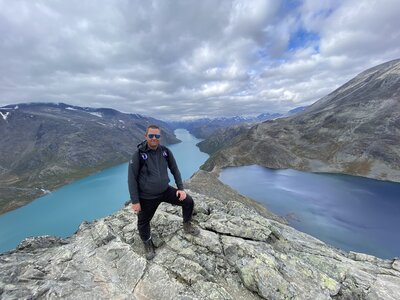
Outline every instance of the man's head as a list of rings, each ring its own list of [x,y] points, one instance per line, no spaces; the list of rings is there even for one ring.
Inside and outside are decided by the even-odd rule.
[[[147,128],[145,136],[146,142],[147,140],[147,145],[152,149],[156,149],[160,143],[161,132],[160,128],[156,125],[149,125]]]

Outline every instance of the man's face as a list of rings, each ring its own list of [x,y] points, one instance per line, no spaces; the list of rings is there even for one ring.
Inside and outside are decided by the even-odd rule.
[[[150,149],[156,149],[158,146],[160,142],[160,138],[156,138],[159,137],[160,137],[160,130],[158,129],[150,128],[147,133],[145,137],[148,145]]]

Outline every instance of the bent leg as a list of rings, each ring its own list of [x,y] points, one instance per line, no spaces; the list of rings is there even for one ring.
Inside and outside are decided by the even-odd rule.
[[[169,186],[167,190],[164,192],[163,197],[161,201],[180,206],[182,207],[183,221],[184,222],[190,222],[192,218],[192,215],[194,206],[194,202],[191,196],[187,194],[186,198],[184,200],[180,201],[176,194],[177,189],[173,188],[174,187]]]

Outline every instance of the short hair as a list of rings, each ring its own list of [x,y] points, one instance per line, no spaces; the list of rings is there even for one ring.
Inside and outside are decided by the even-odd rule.
[[[151,129],[157,129],[161,131],[160,127],[156,125],[152,124],[147,127],[145,135],[147,135],[147,134],[150,128]]]

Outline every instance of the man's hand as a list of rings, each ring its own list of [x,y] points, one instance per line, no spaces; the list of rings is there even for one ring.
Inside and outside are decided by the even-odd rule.
[[[140,203],[134,203],[133,205],[132,203],[132,208],[135,213],[137,213],[141,211],[141,207]]]
[[[176,195],[179,199],[181,201],[185,200],[186,198],[186,192],[182,190],[177,190]]]

